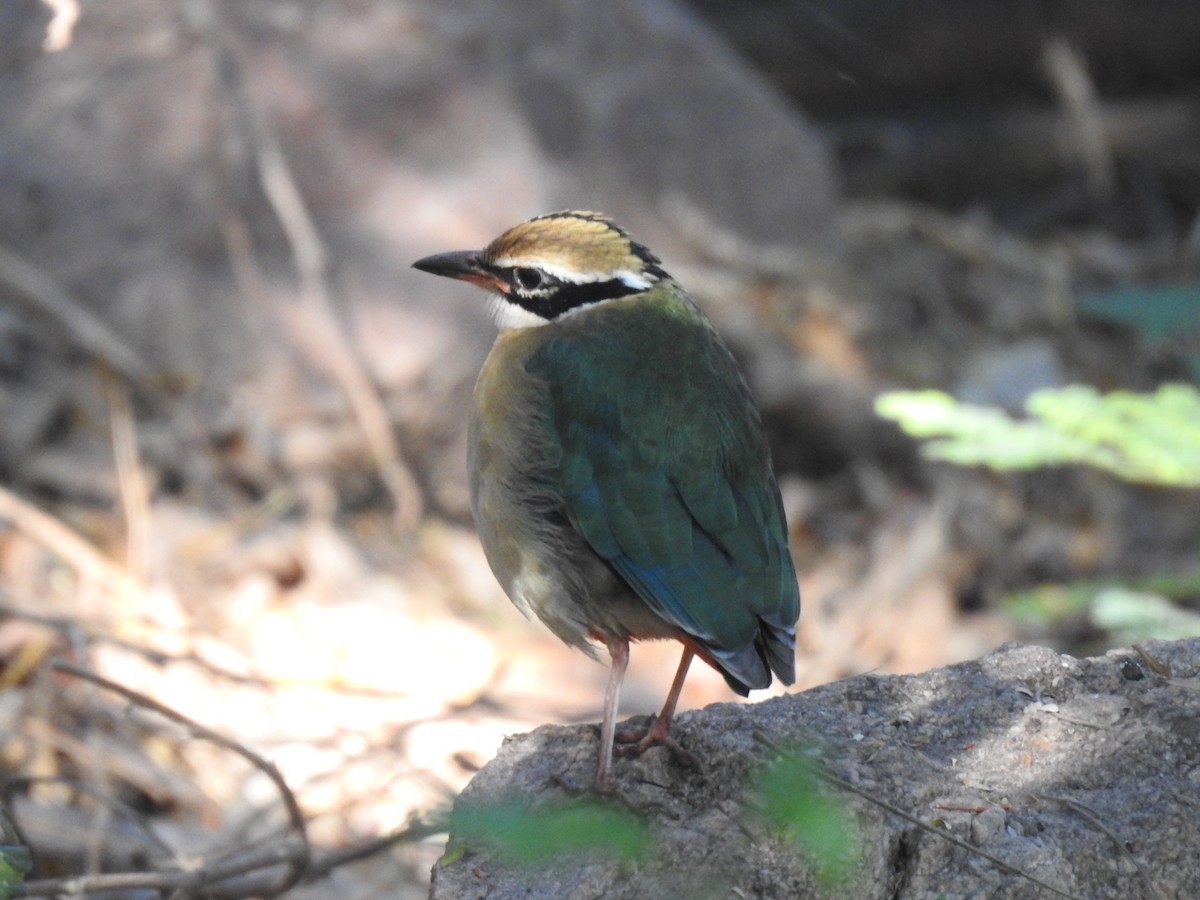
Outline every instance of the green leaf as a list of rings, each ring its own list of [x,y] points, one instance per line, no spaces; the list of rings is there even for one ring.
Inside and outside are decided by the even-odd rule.
[[[1078,305],[1081,312],[1099,318],[1135,327],[1149,345],[1160,345],[1182,336],[1194,346],[1200,335],[1200,282],[1153,285],[1134,285],[1103,292],[1085,292],[1078,297]],[[1193,371],[1200,378],[1200,354],[1193,354],[1189,362]]]
[[[753,791],[768,827],[779,832],[809,860],[818,879],[828,886],[847,879],[850,873],[852,842],[851,824],[843,808],[819,790],[820,781],[814,763],[798,753],[788,753],[766,769],[757,781]]]
[[[1135,326],[1149,343],[1159,343],[1169,336],[1183,332],[1200,332],[1200,283],[1179,283],[1152,286],[1144,285],[1128,286],[1105,292],[1088,292],[1081,295],[1078,302],[1080,310],[1096,317]]]
[[[0,897],[15,896],[14,892],[8,889],[23,885],[25,874],[32,868],[32,860],[28,849],[21,845],[0,844]]]
[[[1097,589],[1093,583],[1079,582],[1063,585],[1056,584],[1040,586],[1034,589],[1010,594],[1003,601],[1004,612],[1017,625],[1024,628],[1043,632],[1048,630],[1058,623],[1083,614],[1087,609]]]
[[[1094,625],[1116,634],[1122,644],[1153,638],[1168,640],[1181,639],[1200,635],[1200,614],[1174,606],[1165,597],[1130,590],[1119,586],[1111,586],[1097,593],[1093,600],[1090,617]]]
[[[1200,635],[1200,613],[1185,606],[1200,597],[1200,571],[1185,573],[1170,573],[1119,582],[1083,580],[1062,584],[1049,584],[1008,595],[1003,602],[1004,613],[1022,628],[1044,632],[1069,619],[1086,619],[1094,627],[1113,634],[1113,643],[1128,643],[1149,638],[1172,639]]]
[[[1070,464],[1094,466],[1130,482],[1179,487],[1200,487],[1200,395],[1192,385],[1168,384],[1149,395],[1120,391],[1105,395],[1088,386],[1079,385],[1035,391],[1026,402],[1027,419],[1016,420],[1000,409],[961,403],[943,392],[933,391],[883,393],[876,400],[877,413],[896,422],[910,435],[928,440],[921,451],[930,458],[962,465],[985,465],[998,470],[1027,469]]]
[[[647,825],[631,812],[599,801],[588,801],[535,808],[515,801],[484,806],[474,806],[454,810],[450,832],[465,845],[483,845],[508,861],[518,864],[542,864],[564,857],[598,856],[626,860],[636,860],[646,852],[651,840]]]
[[[436,865],[444,866],[448,866],[456,862],[464,856],[467,852],[464,846],[460,845],[446,851],[438,860]]]

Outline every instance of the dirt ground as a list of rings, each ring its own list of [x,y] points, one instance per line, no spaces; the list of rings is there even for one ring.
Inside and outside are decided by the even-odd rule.
[[[0,769],[7,807],[38,862],[31,882],[84,874],[122,898],[196,887],[180,872],[222,873],[229,896],[267,895],[287,881],[293,897],[424,897],[449,802],[506,737],[543,723],[597,720],[606,671],[519,616],[492,579],[471,528],[464,474],[465,408],[493,330],[478,296],[409,271],[415,257],[484,242],[503,227],[552,207],[600,205],[623,220],[709,308],[746,370],[770,431],[803,595],[796,691],[862,672],[915,672],[981,655],[1012,637],[1089,651],[1108,637],[1080,614],[1039,629],[1006,614],[1005,597],[1046,584],[1195,576],[1200,498],[1073,469],[1009,475],[932,464],[871,405],[883,389],[929,387],[1012,409],[1035,387],[1075,382],[1146,391],[1167,380],[1195,380],[1200,326],[1155,332],[1089,313],[1084,300],[1130,285],[1195,284],[1200,268],[1200,69],[1123,80],[1119,99],[1105,96],[1107,70],[1046,32],[1035,92],[891,97],[885,108],[830,104],[805,118],[773,55],[756,72],[733,49],[746,35],[705,29],[631,1],[615,5],[611,51],[580,4],[526,1],[512,16],[422,2],[115,0],[102,4],[13,0],[0,15],[0,683]],[[664,42],[717,84],[699,100],[724,97],[747,118],[680,116],[669,145],[626,140],[604,149],[607,69],[562,74],[549,90],[530,68],[540,57],[490,29],[528,27],[531,37],[561,27],[563,52],[629,61],[631,35]],[[678,656],[674,646],[637,646],[622,706],[631,714],[657,708]],[[755,186],[724,196],[689,153],[774,153],[804,175],[744,165]],[[685,708],[731,698],[720,676],[697,667],[682,698]],[[637,97],[682,105],[681,81],[650,76]],[[592,136],[582,148],[563,143],[567,127]]]

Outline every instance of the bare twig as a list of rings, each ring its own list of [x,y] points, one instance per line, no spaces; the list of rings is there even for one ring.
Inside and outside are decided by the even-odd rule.
[[[398,522],[404,531],[411,531],[420,519],[422,504],[420,490],[414,478],[402,461],[387,413],[334,311],[329,294],[324,251],[278,142],[259,122],[259,134],[256,143],[256,160],[265,191],[289,237],[301,282],[301,311],[303,319],[293,331],[313,358],[319,361],[341,386],[359,422],[379,472],[393,499]]]
[[[1112,149],[1106,138],[1100,101],[1084,60],[1076,50],[1063,40],[1051,40],[1044,49],[1044,64],[1065,111],[1072,143],[1086,173],[1089,189],[1094,199],[1105,200],[1112,196],[1116,183],[1116,170]]]
[[[1155,673],[1166,678],[1173,678],[1173,673],[1169,664],[1162,661],[1151,654],[1144,643],[1133,643],[1132,649],[1137,652],[1143,663]]]
[[[196,650],[168,651],[108,633],[102,625],[72,617],[41,614],[10,604],[0,603],[0,616],[19,619],[47,627],[68,636],[79,634],[85,641],[103,643],[140,657],[158,667],[178,664],[194,666],[214,677],[232,683],[272,691],[283,688],[321,688],[335,694],[354,697],[393,699],[411,696],[411,691],[345,683],[328,679],[272,678],[250,672],[241,672],[215,662]],[[454,703],[446,714],[460,713],[480,704],[494,707],[492,698],[482,696]],[[8,683],[5,677],[0,677],[0,688]]]
[[[858,118],[823,129],[834,146],[856,150],[856,162],[846,171],[847,194],[882,193],[898,184],[938,184],[942,190],[980,189],[980,148],[985,146],[991,171],[983,183],[1012,185],[1019,179],[1037,179],[1061,170],[1064,162],[1080,158],[1071,134],[1065,142],[1062,108],[1013,110],[930,122],[882,118]],[[1195,145],[1198,118],[1195,98],[1188,94],[1128,100],[1104,100],[1095,111],[1100,144],[1111,158],[1155,161]],[[898,132],[905,135],[904,142],[893,139]]]
[[[906,232],[913,232],[971,263],[998,267],[1034,277],[1040,282],[1046,308],[1055,321],[1065,326],[1074,322],[1075,312],[1071,281],[1072,272],[1069,259],[1061,248],[1040,246],[1013,233],[942,213],[931,208],[915,207],[910,204],[882,203],[853,205],[841,219],[850,236],[889,236]]]
[[[105,755],[110,757],[104,761],[110,778],[122,780],[158,803],[178,793],[181,777],[173,780],[163,777],[157,769],[147,765],[147,758],[142,754],[104,753],[110,745],[102,747],[87,743],[58,726],[53,720],[38,716],[27,716],[22,725],[23,731],[30,738],[67,760],[73,761],[80,770],[96,769],[96,760]],[[104,793],[103,788],[97,787],[97,793]],[[96,779],[98,785],[104,779]]]
[[[682,234],[704,250],[705,254],[725,268],[751,275],[805,281],[826,273],[830,265],[816,256],[807,256],[794,247],[765,245],[721,224],[681,192],[676,192],[664,197],[662,207]]]
[[[150,511],[149,492],[139,454],[133,414],[128,394],[124,386],[111,377],[104,377],[105,395],[109,411],[110,429],[118,487],[126,528],[126,569],[142,579],[146,579],[149,549]]]
[[[448,820],[442,820],[433,822],[411,821],[397,830],[343,849],[322,855],[313,860],[303,879],[307,883],[326,876],[335,869],[343,865],[360,860],[403,843],[414,843],[435,835],[445,833],[448,828]]]
[[[203,35],[214,60],[213,68],[218,83],[233,103],[241,139],[250,148],[257,177],[288,242],[300,285],[297,316],[290,324],[293,337],[342,389],[359,423],[376,466],[393,500],[397,525],[404,531],[411,531],[422,516],[422,500],[419,485],[403,461],[385,408],[335,311],[329,283],[327,251],[275,132],[254,106],[237,60],[221,34],[219,16],[208,0],[189,0],[185,7],[194,26]],[[236,273],[245,276],[250,260],[248,232],[244,227],[231,229],[226,222],[225,241],[236,252],[231,255]],[[256,276],[242,280],[257,283],[262,280]]]
[[[57,775],[53,776],[17,776],[0,780],[0,794],[3,798],[4,805],[11,809],[15,806],[14,801],[15,795],[37,785],[61,785],[90,796],[98,803],[109,807],[113,812],[134,825],[148,844],[165,857],[173,856],[173,852],[146,821],[147,817],[109,792],[105,791],[86,781]],[[28,845],[30,840],[22,834],[22,842]],[[21,823],[14,819],[14,828]]]
[[[112,592],[123,595],[139,594],[144,587],[119,566],[108,559],[89,542],[58,519],[34,506],[0,484],[0,519],[9,521],[28,536],[72,567],[82,580],[92,582]]]
[[[244,745],[209,728],[147,696],[64,660],[54,660],[53,669],[73,675],[121,696],[137,706],[151,711],[187,729],[197,736],[238,755],[267,776],[275,786],[287,813],[290,828],[298,840],[278,843],[227,859],[210,862],[190,873],[164,873],[164,877],[183,879],[176,881],[160,881],[153,886],[177,890],[206,884],[206,896],[246,896],[250,894],[277,896],[297,883],[307,868],[311,853],[307,838],[306,822],[295,796],[275,765]],[[239,884],[235,890],[215,884],[236,876],[281,863],[286,865],[285,875],[274,879],[259,878],[252,884]],[[122,887],[147,886],[148,882],[125,883]]]
[[[54,669],[80,678],[121,696],[138,706],[152,711],[184,727],[200,737],[240,756],[269,777],[279,792],[288,813],[291,828],[302,838],[306,836],[306,826],[304,817],[293,794],[275,765],[236,740],[229,738],[146,695],[104,677],[83,667],[62,659],[51,662]]]
[[[1064,891],[977,847],[925,822],[906,811],[886,801],[874,796],[821,766],[815,766],[813,770],[817,775],[830,783],[859,796],[871,804],[905,820],[916,827],[952,844],[989,861],[1002,870],[1026,880],[1058,896],[1072,900],[1082,900],[1076,896]],[[780,746],[761,730],[755,729],[752,733],[753,739],[782,757],[796,759],[795,755]]]
[[[277,896],[290,888],[296,882],[263,884],[263,879],[244,879],[239,882],[218,887],[217,883],[228,882],[237,876],[283,864],[293,871],[303,871],[303,861],[307,859],[309,850],[307,843],[298,841],[286,841],[264,848],[260,851],[233,859],[209,863],[192,871],[180,871],[156,873],[118,873],[93,875],[71,878],[32,881],[9,889],[12,897],[46,896],[50,897],[77,896],[104,891],[133,890],[153,890],[183,892],[185,896],[244,898],[250,896]]]
[[[78,0],[42,0],[54,12],[51,21],[47,24],[43,47],[48,52],[55,52],[63,50],[70,46],[73,36],[73,31],[80,14]]]
[[[153,374],[151,368],[136,351],[79,301],[44,272],[11,249],[0,246],[0,284],[9,289],[6,294],[31,311],[49,319],[67,334],[80,348],[112,369],[127,380],[144,388],[148,387]]]

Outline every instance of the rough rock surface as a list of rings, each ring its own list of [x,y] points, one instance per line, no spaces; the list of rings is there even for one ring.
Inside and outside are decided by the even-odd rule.
[[[636,760],[617,760],[616,773],[621,797],[647,821],[653,846],[639,863],[574,855],[537,867],[510,865],[476,842],[466,843],[452,833],[447,856],[434,870],[433,899],[674,897],[1037,898],[1054,894],[851,794],[830,787],[839,806],[850,811],[858,833],[849,883],[820,888],[796,849],[759,822],[747,785],[773,754],[750,733],[759,728],[780,744],[816,746],[828,769],[867,792],[1079,898],[1200,897],[1200,638],[1112,651],[1102,658],[1076,659],[1039,646],[1007,645],[979,660],[910,676],[859,676],[753,706],[719,704],[679,717],[676,737],[703,762],[703,771],[691,771],[658,747]],[[589,783],[597,750],[594,728],[549,726],[512,738],[461,794],[455,812],[516,800],[534,809],[566,801],[563,782]]]
[[[735,235],[761,251],[775,249],[791,254],[829,242],[836,176],[826,148],[812,127],[752,66],[732,52],[704,20],[673,0],[612,0],[608,2],[521,0],[501,5],[475,2],[471,19],[478,28],[468,40],[478,42],[480,67],[487,80],[503,85],[531,127],[540,152],[562,172],[550,191],[564,203],[603,203],[607,212],[638,225],[664,207],[696,225]]]

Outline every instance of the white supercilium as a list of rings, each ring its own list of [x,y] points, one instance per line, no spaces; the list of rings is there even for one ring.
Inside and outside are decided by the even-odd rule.
[[[503,257],[491,261],[497,268],[520,267],[535,268],[560,281],[575,284],[585,284],[616,279],[621,281],[628,287],[638,290],[644,290],[652,286],[657,279],[644,273],[626,269],[601,272],[581,272],[540,259],[518,259]]]

